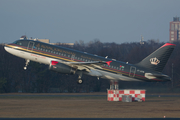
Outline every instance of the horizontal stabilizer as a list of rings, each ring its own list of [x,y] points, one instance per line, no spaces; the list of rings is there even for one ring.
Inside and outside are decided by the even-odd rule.
[[[149,79],[158,79],[158,78],[167,80],[168,81],[172,79],[167,75],[161,74],[160,74],[146,73],[145,72],[145,77]]]

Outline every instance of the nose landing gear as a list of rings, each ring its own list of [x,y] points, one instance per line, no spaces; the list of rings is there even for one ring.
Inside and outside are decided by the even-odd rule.
[[[27,59],[25,65],[24,70],[26,70],[28,65],[30,61],[31,60]]]

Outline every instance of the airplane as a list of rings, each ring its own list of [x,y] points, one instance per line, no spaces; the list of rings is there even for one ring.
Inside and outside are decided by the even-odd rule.
[[[112,80],[132,81],[136,81],[155,82],[171,81],[171,78],[167,75],[163,74],[162,72],[168,60],[176,45],[171,43],[167,43],[162,46],[151,54],[138,63],[136,64],[130,64],[127,62],[123,62],[113,59],[108,58],[108,56],[104,57],[87,53],[88,52],[83,52],[75,50],[60,46],[53,45],[34,40],[23,39],[25,40],[18,40],[12,43],[4,45],[5,50],[10,53],[21,58],[25,59],[26,63],[25,64],[24,70],[26,70],[28,65],[30,61],[33,61],[44,64],[49,65],[49,69],[63,74],[78,74],[78,78],[77,82],[81,84],[83,83],[82,76],[84,74],[97,77],[98,79],[101,78]]]

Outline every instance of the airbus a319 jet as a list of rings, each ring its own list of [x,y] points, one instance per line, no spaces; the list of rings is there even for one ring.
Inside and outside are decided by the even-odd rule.
[[[24,69],[26,70],[29,62],[33,61],[49,65],[49,69],[60,73],[67,74],[78,74],[77,82],[80,84],[83,82],[81,78],[84,73],[88,75],[97,77],[98,79],[101,78],[112,80],[135,81],[169,81],[172,79],[168,75],[162,74],[162,70],[163,70],[169,58],[175,47],[175,44],[167,43],[162,46],[151,54],[138,63],[136,64],[131,64],[106,57],[102,57],[84,52],[79,51],[59,46],[49,44],[38,41],[28,40],[18,40],[14,42],[4,46],[5,50],[10,53],[21,58],[25,59],[26,61]]]

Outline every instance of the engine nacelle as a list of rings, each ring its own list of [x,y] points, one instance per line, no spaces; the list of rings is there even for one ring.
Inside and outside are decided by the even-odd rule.
[[[71,67],[65,64],[57,62],[58,61],[51,61],[50,65],[49,66],[49,70],[52,70],[60,73],[67,74],[75,74],[76,70],[75,70]]]

